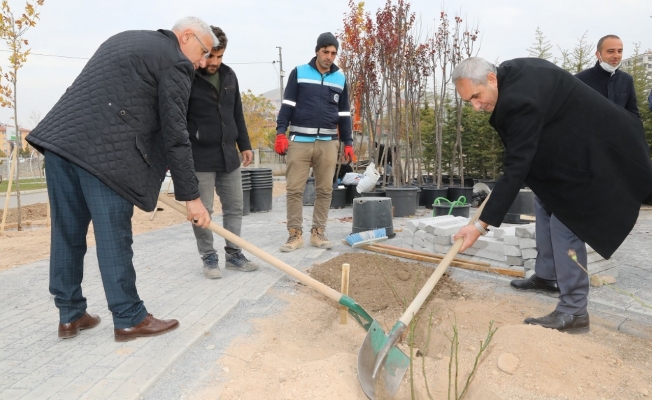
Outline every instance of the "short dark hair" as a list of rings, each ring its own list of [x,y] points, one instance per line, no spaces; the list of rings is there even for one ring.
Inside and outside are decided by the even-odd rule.
[[[217,50],[226,49],[228,40],[226,35],[222,29],[211,25],[211,28],[214,34],[217,38],[219,42],[219,44],[215,47],[213,47],[213,50]]]
[[[597,51],[600,52],[604,41],[607,39],[616,39],[621,40],[618,36],[611,34],[610,35],[602,36],[604,37],[600,38],[597,44]]]

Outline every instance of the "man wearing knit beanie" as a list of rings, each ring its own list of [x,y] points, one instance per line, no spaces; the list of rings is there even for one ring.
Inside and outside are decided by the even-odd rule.
[[[316,194],[312,222],[310,245],[320,248],[333,248],[333,243],[328,240],[325,231],[332,194],[332,186],[340,143],[344,145],[344,157],[351,160],[354,156],[352,144],[352,125],[346,77],[334,63],[340,44],[332,33],[326,32],[318,36],[315,50],[316,54],[309,63],[294,68],[289,76],[282,103],[277,119],[275,150],[280,155],[286,155],[287,224],[289,237],[286,243],[280,247],[281,251],[290,252],[303,247],[303,228],[302,224],[303,194],[311,166],[314,174]]]
[[[339,44],[337,40],[334,35],[330,32],[325,32],[318,36],[317,43],[315,50],[316,53],[319,52],[319,49],[330,46],[330,45],[334,46],[336,51],[340,50],[339,49]]]

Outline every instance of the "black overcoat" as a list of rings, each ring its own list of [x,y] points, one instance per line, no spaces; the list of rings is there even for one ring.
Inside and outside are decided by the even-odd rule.
[[[630,112],[610,101],[562,69],[547,61],[533,58],[506,60],[497,70],[498,99],[489,122],[498,132],[505,145],[504,174],[497,182],[480,219],[494,226],[499,226],[523,184],[527,184],[542,201],[564,224],[605,258],[609,258],[624,240],[635,224],[642,202],[652,194],[652,164],[641,121]]]
[[[182,201],[195,200],[199,195],[186,123],[187,106],[194,69],[193,65],[181,51],[177,37],[170,30],[154,31],[126,31],[113,36],[101,45],[72,84],[36,128],[25,139],[41,152],[50,151],[83,168],[133,204],[146,211],[152,211],[156,205],[161,185],[168,166],[174,181],[176,199]]]

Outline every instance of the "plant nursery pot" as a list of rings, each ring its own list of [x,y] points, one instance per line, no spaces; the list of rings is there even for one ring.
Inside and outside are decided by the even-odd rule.
[[[346,196],[347,190],[343,185],[337,188],[333,188],[330,208],[335,209],[340,209],[346,207]]]
[[[473,195],[473,187],[450,186],[448,189],[448,199],[452,202],[456,201],[461,197],[459,196],[464,196],[466,200],[466,203],[471,203]]]
[[[364,192],[360,193],[361,197],[386,197],[386,193],[385,189],[379,188],[374,188],[376,189],[372,192]]]
[[[417,196],[418,187],[407,186],[409,187],[386,187],[386,197],[392,198],[392,205],[394,209],[394,217],[404,217],[416,214]]]
[[[315,200],[316,196],[315,181],[314,177],[309,177],[306,182],[303,194],[303,206],[310,206],[314,205]]]
[[[353,203],[354,198],[361,197],[361,194],[357,192],[357,186],[355,185],[345,185],[346,189],[346,204],[348,205]]]
[[[442,204],[438,205],[432,205],[433,211],[433,216],[450,215],[464,217],[469,218],[469,211],[471,206],[470,204],[460,205],[453,205],[451,209],[451,204]]]
[[[533,192],[529,189],[520,189],[519,193],[510,207],[502,222],[506,223],[519,224],[525,224],[533,221],[521,219],[521,215],[535,216],[535,204]]]
[[[435,199],[441,197],[448,198],[449,187],[443,187],[437,188],[433,186],[429,187],[423,187],[422,197],[424,197],[424,204],[427,209],[432,209],[433,205]]]
[[[392,199],[385,197],[361,197],[353,200],[353,212],[352,233],[355,233],[383,228],[385,228],[388,237],[391,238],[396,235],[393,230],[392,207]]]

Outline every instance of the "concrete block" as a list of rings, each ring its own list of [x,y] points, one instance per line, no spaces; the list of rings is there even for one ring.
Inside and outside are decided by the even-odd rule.
[[[405,239],[404,237],[401,243],[402,246],[407,246],[412,247],[413,245],[413,238],[411,237],[406,237]]]
[[[518,246],[512,246],[504,245],[504,254],[507,256],[515,256],[517,257],[522,255],[521,250]]]
[[[535,274],[535,273],[534,269],[526,269],[525,274],[525,279],[528,279]]]
[[[471,248],[467,249],[463,254],[478,257],[486,260],[480,260],[483,261],[492,260],[501,262],[505,262],[505,258],[504,254],[499,254],[493,251],[471,247]]]
[[[434,233],[434,230],[438,227],[448,225],[457,221],[465,224],[469,223],[467,218],[448,215],[444,216],[440,216],[429,218],[427,224],[424,224],[425,230],[430,233]]]
[[[499,240],[493,238],[481,237],[473,244],[472,248],[474,248],[493,252],[501,256],[504,256],[504,244]]]
[[[523,249],[521,250],[522,254],[522,258],[525,259],[536,259],[538,253],[536,249]]]
[[[436,227],[433,233],[437,236],[449,236],[458,232],[462,227],[467,224],[460,221],[453,221],[448,224]]]
[[[414,233],[415,232],[418,230],[418,226],[421,219],[417,219],[415,220],[407,220],[406,223],[406,229]]]
[[[519,238],[515,236],[507,235],[509,236],[503,236],[502,239],[504,244],[507,245],[518,246],[519,244]]]
[[[425,237],[427,232],[424,230],[419,230],[414,233],[414,239],[418,239],[423,240]]]
[[[534,239],[536,237],[535,234],[535,224],[527,224],[525,225],[516,227],[515,232],[515,236],[522,238],[530,238]]]
[[[508,256],[506,256],[505,259],[507,264],[517,266],[522,266],[524,262],[522,257]]]
[[[523,265],[525,269],[529,270],[533,270],[535,269],[536,259],[527,259],[529,260],[524,260],[524,264]]]
[[[434,247],[437,237],[434,235],[426,232],[425,236],[423,240],[424,241],[424,245],[423,247],[431,249],[434,251]]]
[[[503,227],[499,228],[494,228],[490,230],[490,231],[494,233],[494,237],[497,239],[501,239],[505,236],[515,236],[515,231],[516,227]]]
[[[527,238],[519,238],[518,242],[519,244],[518,246],[522,249],[528,249],[532,248],[536,249],[537,245],[536,246],[536,241],[535,239]]]
[[[454,242],[452,240],[452,236],[434,236],[433,234],[434,238],[433,243],[441,245],[450,245]]]
[[[452,246],[445,245],[435,244],[435,253],[444,254],[445,254],[449,251]]]
[[[424,240],[421,238],[415,237],[413,240],[413,246],[416,247],[424,247]]]

